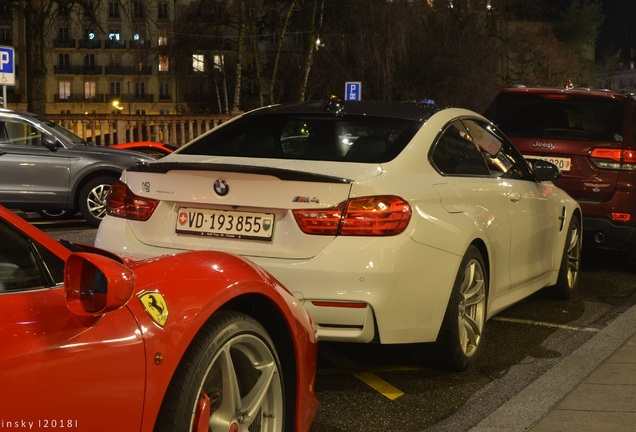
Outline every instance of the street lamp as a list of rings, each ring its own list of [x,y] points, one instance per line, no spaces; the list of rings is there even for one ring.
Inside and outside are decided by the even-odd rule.
[[[119,101],[117,100],[113,100],[112,102],[112,106],[119,111],[121,111],[125,108],[122,106],[121,106]]]

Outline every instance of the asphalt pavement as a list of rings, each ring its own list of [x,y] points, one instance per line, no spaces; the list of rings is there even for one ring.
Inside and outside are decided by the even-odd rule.
[[[470,432],[598,432],[636,432],[636,305],[619,316],[600,332],[480,422]]]

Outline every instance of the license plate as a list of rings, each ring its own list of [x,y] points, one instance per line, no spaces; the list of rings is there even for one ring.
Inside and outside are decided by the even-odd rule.
[[[270,240],[272,237],[273,227],[275,218],[273,213],[259,213],[188,208],[180,208],[178,214],[176,225],[176,232],[186,234],[197,234],[195,235],[243,239]]]
[[[528,159],[538,159],[547,161],[552,163],[558,167],[562,171],[570,171],[571,167],[571,158],[551,157],[546,157],[531,155],[533,156],[524,156]]]

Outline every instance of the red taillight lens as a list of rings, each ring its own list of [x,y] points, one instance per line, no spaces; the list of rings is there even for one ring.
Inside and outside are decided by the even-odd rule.
[[[634,167],[628,166],[636,164],[636,151],[632,150],[625,150],[617,148],[594,148],[590,154],[590,156],[595,164],[596,165],[601,168],[616,169],[621,169],[621,163],[623,168],[634,169]]]
[[[631,219],[631,214],[629,213],[624,213],[612,212],[611,215],[613,220],[621,222],[629,222]]]
[[[351,199],[333,208],[323,209],[294,210],[293,213],[300,228],[305,234],[322,235],[373,236],[389,236],[398,234],[404,231],[409,223],[412,212],[409,204],[401,198],[396,196],[371,196]]]
[[[126,184],[118,180],[111,187],[108,194],[106,203],[108,215],[132,220],[145,221],[149,219],[159,202],[154,200],[137,196],[128,188]]]

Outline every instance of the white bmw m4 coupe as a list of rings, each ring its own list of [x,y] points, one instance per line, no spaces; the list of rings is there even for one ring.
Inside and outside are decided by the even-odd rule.
[[[428,102],[358,102],[330,100],[272,106],[248,112],[216,128],[156,162],[127,169],[109,191],[107,214],[97,233],[96,246],[140,258],[191,250],[213,249],[240,254],[269,271],[293,292],[313,318],[320,340],[391,344],[434,342],[445,365],[460,371],[473,364],[481,349],[487,319],[544,287],[560,298],[568,299],[577,285],[581,252],[581,212],[577,203],[550,181],[561,175],[557,167],[543,160],[526,160],[491,122],[473,111],[456,108],[440,108]]]

